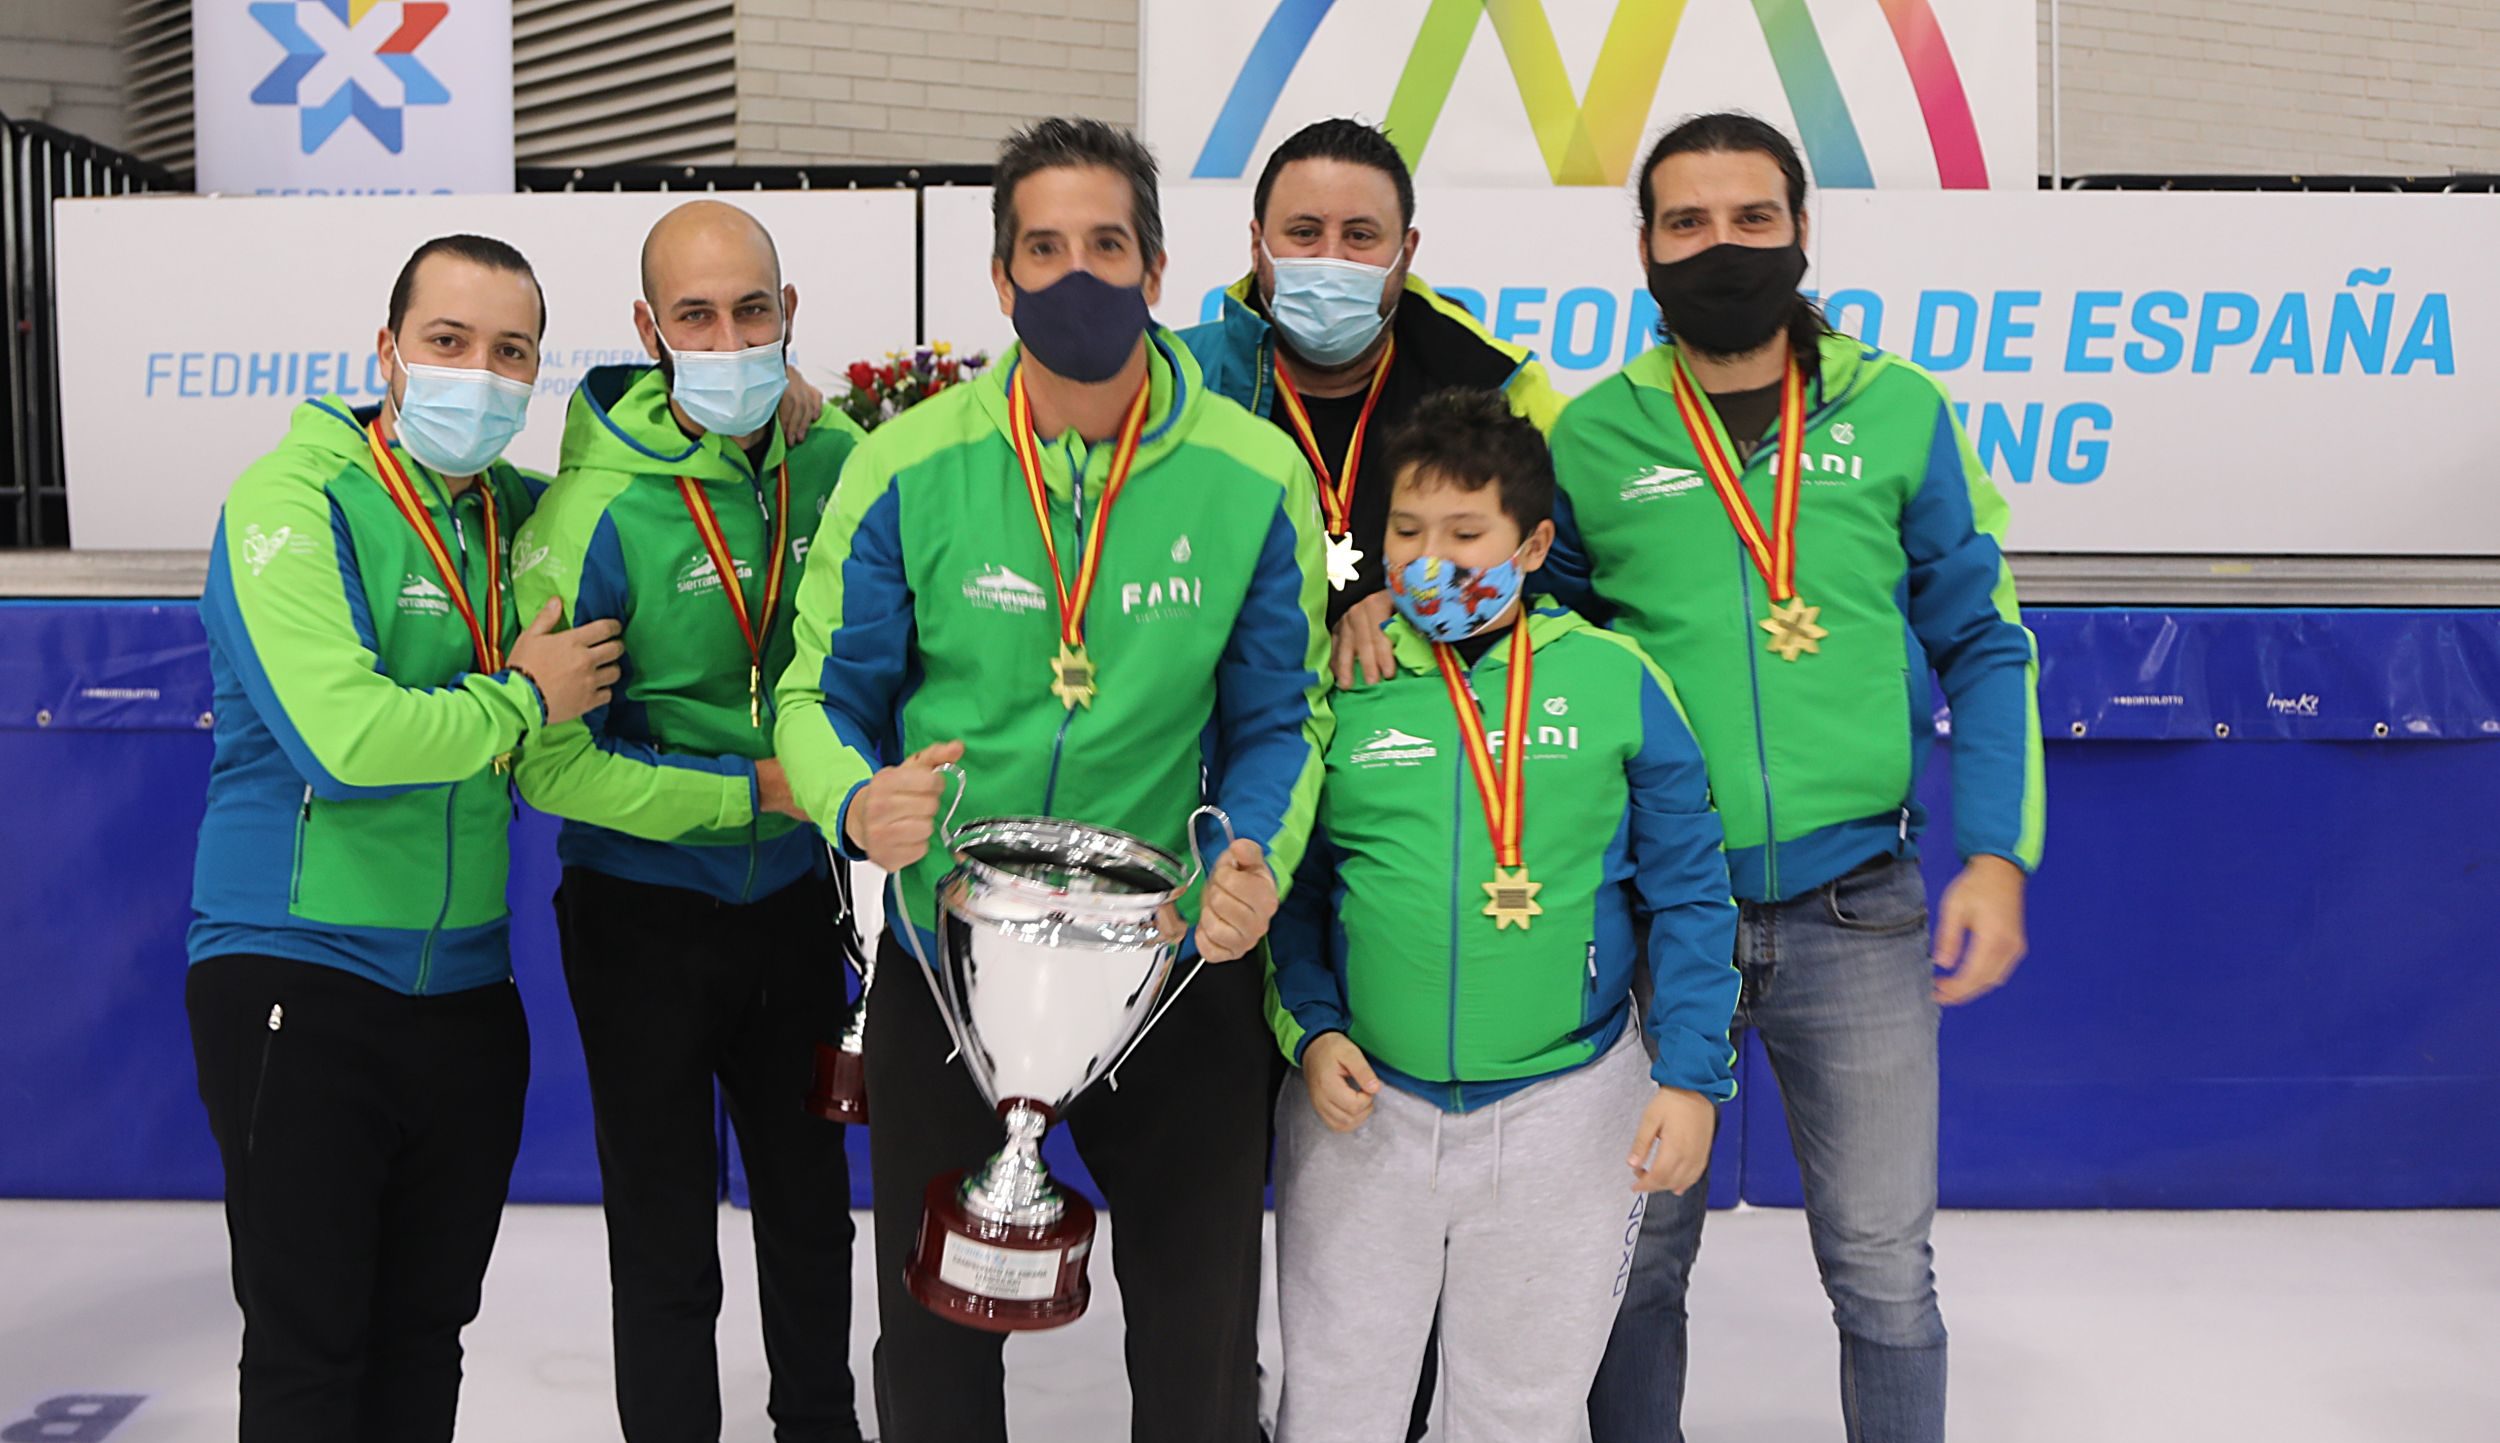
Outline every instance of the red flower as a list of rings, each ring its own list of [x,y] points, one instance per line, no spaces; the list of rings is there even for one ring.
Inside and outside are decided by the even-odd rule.
[[[853,389],[866,390],[872,387],[876,379],[875,370],[865,361],[854,361],[847,370],[847,378]]]

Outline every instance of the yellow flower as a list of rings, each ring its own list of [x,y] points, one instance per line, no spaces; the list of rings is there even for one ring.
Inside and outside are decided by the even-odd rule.
[[[951,343],[943,341],[935,342],[932,350],[937,357],[945,357],[950,355],[952,350]]]

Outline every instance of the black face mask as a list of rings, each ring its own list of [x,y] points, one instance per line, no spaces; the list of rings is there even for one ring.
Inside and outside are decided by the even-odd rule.
[[[1708,355],[1733,356],[1755,351],[1778,335],[1793,316],[1807,260],[1800,245],[1793,243],[1775,248],[1722,243],[1673,263],[1649,262],[1648,284],[1667,330],[1676,342]]]

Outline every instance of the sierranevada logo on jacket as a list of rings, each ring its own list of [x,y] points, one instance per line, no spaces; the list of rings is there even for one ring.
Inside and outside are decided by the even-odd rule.
[[[429,578],[411,572],[404,574],[404,581],[398,597],[398,609],[404,614],[447,616],[451,609],[448,593],[439,585]]]
[[[708,553],[697,553],[679,573],[675,588],[678,593],[690,595],[721,590],[722,584],[717,565]],[[752,566],[744,561],[737,561],[736,574],[742,585],[753,580]]]
[[[1041,610],[1049,598],[1039,585],[1002,564],[991,564],[966,579],[962,588],[965,599],[976,607],[1018,615]]]
[[[1705,480],[1698,472],[1656,464],[1625,481],[1620,492],[1620,500],[1626,503],[1637,503],[1658,500],[1698,489],[1705,484]]]
[[[1429,739],[1409,734],[1395,728],[1383,728],[1375,732],[1350,753],[1350,763],[1359,768],[1374,768],[1382,766],[1413,766],[1439,757],[1437,746]]]

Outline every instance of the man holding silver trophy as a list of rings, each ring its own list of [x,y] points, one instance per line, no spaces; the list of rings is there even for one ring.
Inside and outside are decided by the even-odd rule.
[[[876,1393],[886,1443],[1004,1440],[1002,1331],[1068,1321],[1084,1308],[1091,1208],[1050,1184],[1033,1146],[1062,1110],[1091,1171],[1117,1209],[1135,1439],[1246,1443],[1257,1437],[1255,1343],[1269,1068],[1261,968],[1217,966],[1258,949],[1307,838],[1328,730],[1322,536],[1313,474],[1288,437],[1206,388],[1189,352],[1150,321],[1164,266],[1154,160],[1130,134],[1093,121],[1049,120],[1011,137],[996,168],[993,285],[1022,342],[986,376],[925,402],[873,433],[848,463],[799,590],[796,658],[780,684],[776,742],[798,802],[856,856],[896,874],[867,1040],[881,1324]],[[1223,836],[1203,875],[1180,860]]]

